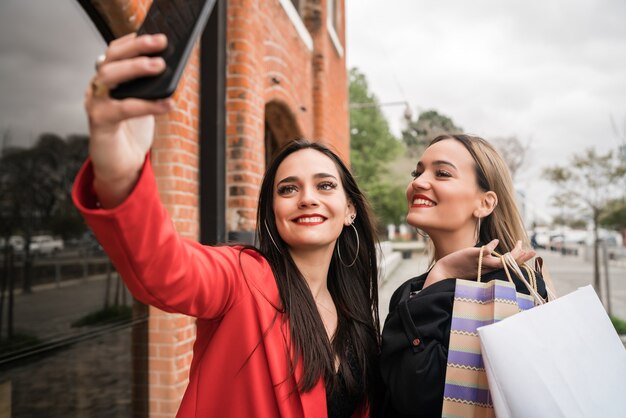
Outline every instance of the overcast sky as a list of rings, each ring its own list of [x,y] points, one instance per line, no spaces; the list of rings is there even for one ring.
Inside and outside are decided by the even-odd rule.
[[[95,58],[105,49],[105,43],[88,19],[76,0],[0,0],[0,133],[10,129],[13,144],[30,145],[42,131],[51,132],[63,135],[87,132],[86,118],[82,109],[83,94],[92,74]]]
[[[356,66],[367,76],[371,89],[382,103],[408,100],[416,115],[420,110],[434,109],[450,117],[467,132],[488,138],[516,135],[523,143],[531,142],[531,149],[524,172],[519,174],[518,186],[536,201],[531,210],[538,215],[554,213],[547,205],[552,188],[539,177],[542,166],[567,163],[569,156],[591,147],[606,152],[622,143],[611,127],[610,116],[615,119],[622,136],[626,139],[626,0],[510,0],[436,1],[414,0],[347,0],[347,58],[349,67]],[[395,133],[399,134],[403,107],[382,107]]]
[[[570,155],[594,146],[601,152],[616,147],[621,143],[611,127],[610,116],[614,117],[623,138],[626,134],[626,0],[506,0],[441,1],[411,0],[347,0],[347,57],[349,66],[357,66],[366,74],[373,92],[384,102],[407,100],[416,114],[423,109],[435,109],[450,117],[468,132],[488,138],[514,135],[532,146],[524,172],[519,175],[519,186],[536,202],[533,212],[549,215],[548,199],[552,187],[538,177],[542,167],[551,164],[566,164]],[[86,133],[86,122],[82,108],[83,92],[92,74],[95,57],[104,49],[104,43],[75,0],[0,0],[0,132],[10,129],[13,142],[27,144],[43,131],[61,134]],[[399,134],[403,107],[383,107],[395,134]]]

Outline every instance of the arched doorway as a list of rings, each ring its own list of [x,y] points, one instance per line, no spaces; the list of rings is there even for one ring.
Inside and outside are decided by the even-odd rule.
[[[265,153],[265,165],[267,167],[281,147],[289,141],[303,136],[293,113],[285,104],[275,101],[271,101],[265,105],[265,131],[264,135]]]

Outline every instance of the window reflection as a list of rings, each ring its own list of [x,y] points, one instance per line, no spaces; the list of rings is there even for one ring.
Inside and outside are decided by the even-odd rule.
[[[50,2],[45,0],[3,0],[0,4],[0,98],[0,405],[10,408],[9,416],[132,416],[132,378],[131,345],[132,325],[145,324],[145,312],[133,316],[133,301],[109,260],[72,205],[70,191],[74,177],[87,156],[87,127],[82,105],[84,91],[93,72],[93,60],[106,45],[75,0]]]

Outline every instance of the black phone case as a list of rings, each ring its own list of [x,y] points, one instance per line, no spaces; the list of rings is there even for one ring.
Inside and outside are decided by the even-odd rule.
[[[116,99],[123,99],[131,97],[150,100],[162,99],[171,96],[175,91],[196,39],[205,26],[215,5],[216,0],[154,0],[148,12],[144,21],[138,31],[138,35],[162,33],[168,37],[168,47],[160,53],[155,55],[163,57],[166,63],[166,70],[157,76],[138,78],[121,84],[110,92],[110,96]]]

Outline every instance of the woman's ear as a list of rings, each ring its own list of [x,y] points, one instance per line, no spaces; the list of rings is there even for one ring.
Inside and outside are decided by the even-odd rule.
[[[347,206],[346,208],[346,212],[344,220],[344,225],[347,226],[351,225],[354,221],[356,217],[356,209],[353,203],[349,201]]]
[[[480,203],[480,208],[475,211],[474,215],[479,218],[484,218],[490,215],[493,211],[497,205],[498,199],[496,193],[492,191],[487,191],[482,195]]]

